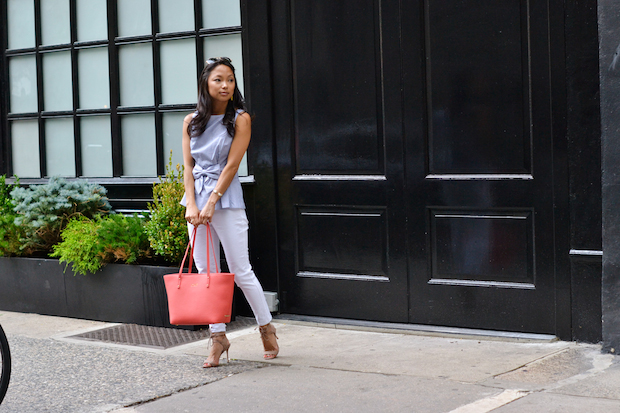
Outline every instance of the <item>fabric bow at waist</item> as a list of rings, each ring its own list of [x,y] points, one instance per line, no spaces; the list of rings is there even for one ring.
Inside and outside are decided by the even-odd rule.
[[[212,179],[217,180],[219,177],[221,172],[220,165],[214,164],[216,165],[211,165],[206,168],[204,168],[199,165],[195,165],[192,172],[195,182],[195,187],[196,193],[201,193],[204,189],[206,183],[204,179]]]

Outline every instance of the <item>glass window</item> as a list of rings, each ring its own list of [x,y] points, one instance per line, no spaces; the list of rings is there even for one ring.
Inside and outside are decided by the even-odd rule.
[[[120,102],[121,106],[149,106],[154,104],[153,60],[151,43],[139,43],[141,44],[124,45],[119,47],[119,60]]]
[[[42,41],[42,45],[66,44],[71,42],[70,25],[70,13],[69,0],[41,0],[41,19]]]
[[[241,24],[241,20],[239,0],[202,0],[203,28],[211,29],[214,28],[240,26]]]
[[[68,177],[72,177],[76,176],[73,118],[56,118],[54,119],[45,119],[46,160],[47,176],[54,176],[56,175]]]
[[[107,7],[106,0],[77,0],[77,32],[78,42],[89,41],[104,40],[108,38],[107,21]]]
[[[183,121],[185,116],[190,112],[172,112],[172,113],[163,113],[163,145],[164,147],[163,158],[166,164],[170,156],[170,152],[172,151],[172,162],[173,166],[179,165],[183,165],[182,142]]]
[[[118,0],[117,6],[118,22],[118,36],[120,37],[142,35],[149,35],[152,33],[151,20],[151,0]]]
[[[243,79],[243,64],[242,53],[241,34],[229,34],[225,35],[212,36],[204,38],[203,42],[205,60],[211,57],[220,57],[224,56],[230,58],[235,69],[237,84],[242,94],[244,90]]]
[[[8,45],[9,49],[29,48],[35,47],[35,25],[34,0],[9,0],[7,4],[8,26]]]
[[[156,139],[154,114],[140,114],[138,115],[125,115],[121,117],[121,126],[123,161],[123,176],[157,176],[157,170]]]
[[[89,116],[80,119],[81,142],[82,175],[86,177],[110,177],[113,175],[111,146],[111,128],[109,116]]]
[[[194,31],[195,29],[194,12],[194,0],[159,0],[158,2],[159,12],[159,33],[166,33],[173,32]]]
[[[41,176],[39,157],[39,141],[38,120],[28,120],[26,121],[13,121],[11,124],[11,134],[13,169],[13,173],[21,178],[40,178]]]
[[[73,109],[72,85],[71,64],[71,56],[69,51],[46,53],[42,55],[43,69],[43,89],[44,111],[67,111]]]
[[[240,0],[50,0],[5,0],[2,14],[8,53],[4,83],[8,86],[8,104],[1,115],[9,118],[9,133],[0,137],[12,151],[14,172],[25,177],[59,176],[112,177],[120,168],[123,176],[157,176],[157,164],[167,163],[172,151],[172,164],[182,164],[182,137],[183,119],[196,103],[198,74],[204,63],[197,61],[197,55],[230,57],[236,69],[238,88],[244,92],[242,48]],[[239,175],[248,175],[245,157],[239,169]],[[122,161],[112,157],[122,152]],[[155,31],[166,35],[154,37]]]
[[[238,175],[241,176],[247,176],[249,175],[247,161],[247,152],[246,152],[243,157],[239,166],[238,171]]]
[[[78,61],[79,107],[83,109],[88,109],[109,108],[109,87],[108,52],[107,47],[98,47],[96,48],[82,49],[78,51]]]
[[[197,100],[197,87],[196,56],[195,43],[194,39],[184,39],[180,40],[161,41],[160,52],[162,93],[162,104],[180,104],[195,103]]]
[[[36,61],[35,55],[24,55],[26,56],[13,57],[9,58],[10,103],[10,109],[11,113],[21,113],[34,112],[38,111]]]

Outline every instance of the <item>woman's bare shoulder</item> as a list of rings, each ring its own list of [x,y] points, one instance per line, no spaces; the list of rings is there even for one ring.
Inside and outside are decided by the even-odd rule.
[[[191,113],[187,115],[186,115],[184,119],[184,123],[189,124],[194,116],[195,116],[195,113]]]
[[[251,123],[251,117],[249,113],[247,112],[242,112],[237,116],[236,123],[238,125],[250,125]]]

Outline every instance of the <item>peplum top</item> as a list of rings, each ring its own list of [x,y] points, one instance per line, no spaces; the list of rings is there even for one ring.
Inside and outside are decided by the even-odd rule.
[[[203,133],[190,139],[191,154],[195,162],[192,172],[194,179],[196,206],[201,210],[206,204],[216,185],[218,179],[227,162],[233,138],[229,135],[225,126],[222,122],[224,114],[211,116]],[[242,189],[238,174],[237,172],[232,180],[230,185],[216,205],[214,209],[233,208],[245,208]],[[186,207],[186,196],[184,195],[180,203]],[[238,109],[235,115],[235,121],[243,111]]]

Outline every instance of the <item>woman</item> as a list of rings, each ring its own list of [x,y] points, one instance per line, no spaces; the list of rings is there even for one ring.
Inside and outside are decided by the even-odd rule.
[[[237,173],[239,165],[250,141],[251,133],[251,118],[246,109],[242,95],[237,87],[234,69],[229,58],[223,57],[209,59],[199,78],[198,103],[195,112],[185,117],[183,131],[183,154],[185,169],[184,180],[185,194],[181,202],[186,208],[186,217],[190,237],[197,225],[196,245],[192,245],[197,269],[201,273],[206,272],[206,225],[211,225],[217,261],[219,258],[219,241],[222,243],[229,268],[235,275],[235,283],[240,287],[248,301],[258,323],[264,348],[264,359],[276,358],[279,350],[275,328],[270,322],[272,318],[262,288],[253,271],[249,261],[248,246],[248,224],[240,181]],[[205,368],[218,366],[220,357],[225,350],[227,354],[230,344],[225,334],[226,324],[210,324],[212,346],[208,359],[203,363]],[[215,271],[214,262],[210,271]]]

